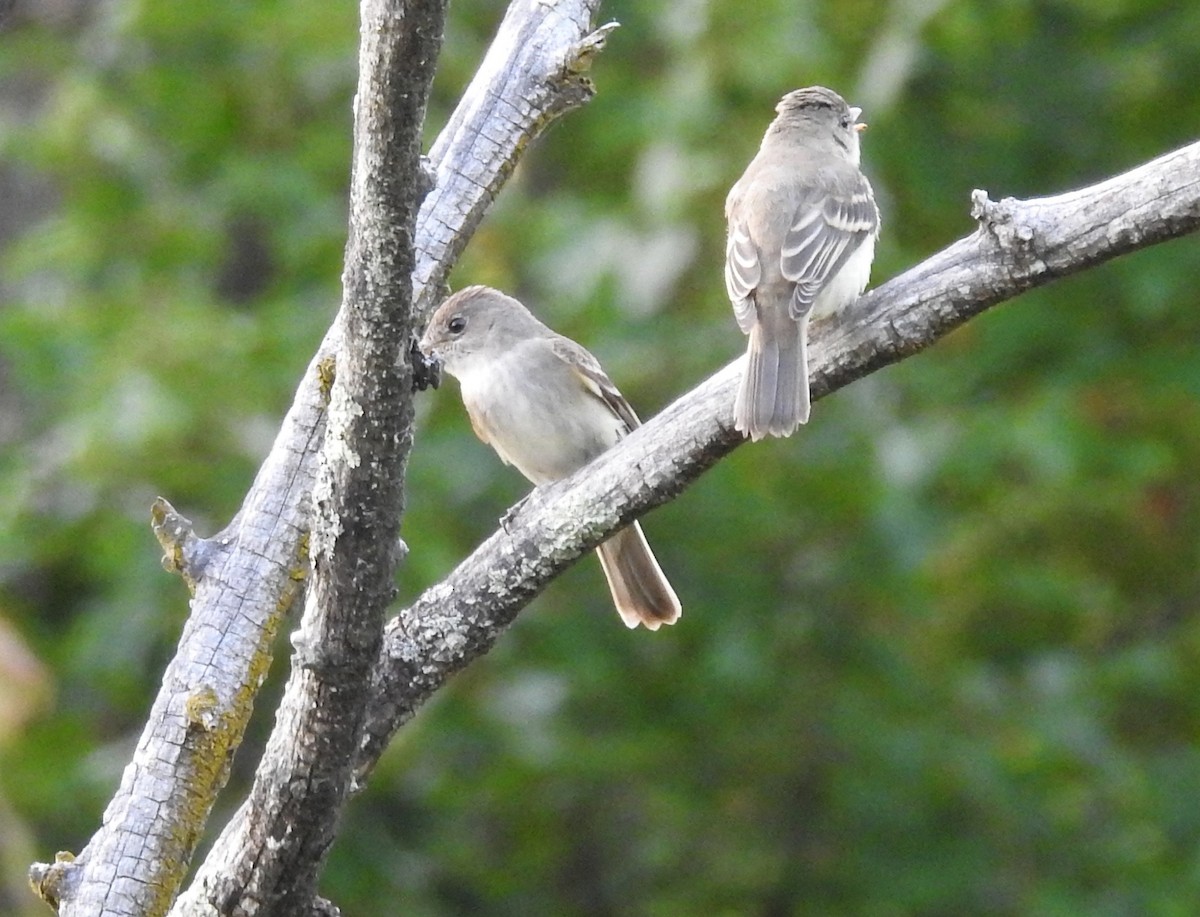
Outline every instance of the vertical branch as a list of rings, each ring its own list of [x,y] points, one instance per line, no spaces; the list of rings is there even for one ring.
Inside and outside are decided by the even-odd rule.
[[[95,835],[78,857],[63,852],[51,863],[33,863],[29,876],[37,894],[63,913],[164,914],[184,878],[217,794],[226,783],[232,756],[241,740],[269,662],[275,633],[301,590],[308,570],[308,535],[318,452],[324,439],[332,372],[346,326],[342,319],[333,324],[309,365],[275,441],[234,521],[212,538],[198,538],[187,521],[162,500],[153,509],[154,528],[167,553],[163,564],[183,577],[191,591],[190,614],[135,751]],[[432,151],[438,186],[425,199],[417,217],[414,292],[417,315],[424,315],[436,301],[451,267],[528,145],[556,118],[589,100],[593,92],[587,67],[614,26],[588,31],[599,0],[513,0],[484,62]],[[201,875],[218,874],[217,857],[231,851],[219,844]]]
[[[175,911],[296,915],[308,908],[346,796],[374,664],[379,652],[385,610],[393,595],[406,463],[412,440],[412,378],[405,354],[412,330],[413,237],[418,208],[430,185],[420,159],[420,134],[428,93],[443,35],[446,0],[363,0],[349,231],[340,320],[343,329],[313,496],[312,574],[292,670],[272,734],[249,796]]]

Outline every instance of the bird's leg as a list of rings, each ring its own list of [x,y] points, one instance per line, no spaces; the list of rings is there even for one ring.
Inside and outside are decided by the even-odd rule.
[[[500,525],[507,535],[510,533],[510,526],[516,516],[532,496],[533,490],[520,499],[503,514],[499,520]]]

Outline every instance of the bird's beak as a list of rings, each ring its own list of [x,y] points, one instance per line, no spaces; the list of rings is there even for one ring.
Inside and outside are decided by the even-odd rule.
[[[853,126],[854,130],[860,132],[867,129],[867,123],[858,123],[858,119],[861,115],[862,111],[860,107],[851,106],[849,109],[852,121],[855,122]]]

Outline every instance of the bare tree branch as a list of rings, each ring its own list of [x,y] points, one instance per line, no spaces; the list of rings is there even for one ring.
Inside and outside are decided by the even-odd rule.
[[[418,208],[432,183],[421,167],[421,127],[444,31],[446,0],[362,0],[359,85],[355,101],[354,165],[350,197],[350,224],[339,321],[343,328],[313,498],[312,573],[291,673],[272,734],[247,800],[222,834],[187,893],[177,902],[176,913],[294,915],[308,908],[345,799],[372,671],[379,651],[385,609],[392,600],[407,461],[412,442],[412,370],[405,358],[412,333],[413,236]]]
[[[436,181],[422,214],[438,214],[438,218],[422,219],[415,282],[418,289],[417,312],[426,317],[445,295],[446,278],[495,197],[516,166],[521,151],[555,119],[589,101],[595,90],[586,72],[616,26],[613,22],[589,33],[590,22],[601,1],[544,3],[540,0],[515,0],[509,7],[495,39],[457,109],[429,153],[437,168]]]
[[[732,428],[732,405],[742,363],[739,359],[700,384],[598,459],[569,478],[535,490],[508,521],[440,583],[431,588],[389,624],[358,770],[360,782],[374,765],[391,736],[446,679],[490,648],[524,605],[576,559],[632,520],[679,495],[690,483],[744,441]],[[980,190],[971,195],[978,230],[864,297],[843,318],[815,327],[810,355],[814,399],[927,347],[977,314],[1032,287],[1200,228],[1200,146],[1199,142],[1091,187],[1049,198],[993,203]]]
[[[275,442],[237,516],[224,531],[209,539],[198,538],[188,523],[163,500],[155,506],[154,525],[167,553],[166,567],[181,574],[193,592],[190,615],[134,755],[96,833],[78,857],[60,853],[53,864],[34,864],[29,875],[40,896],[63,913],[165,914],[182,881],[217,794],[227,780],[230,760],[244,733],[255,696],[271,662],[271,646],[281,620],[300,591],[306,574],[309,514],[335,354],[341,343],[341,324],[335,323],[311,362]],[[423,317],[437,300],[451,266],[527,145],[555,118],[588,100],[593,90],[584,72],[610,27],[588,34],[598,0],[562,0],[550,6],[535,0],[517,0],[510,7],[486,61],[432,152],[438,187],[425,200],[417,220],[413,299],[415,314]]]

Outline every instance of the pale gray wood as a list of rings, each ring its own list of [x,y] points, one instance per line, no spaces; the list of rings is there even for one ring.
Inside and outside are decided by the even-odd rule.
[[[312,498],[311,568],[297,649],[273,730],[247,799],[217,840],[188,891],[177,902],[175,912],[298,916],[309,911],[347,792],[386,609],[393,597],[405,473],[412,440],[413,372],[405,356],[413,334],[412,281],[415,259],[413,240],[417,211],[432,183],[421,165],[420,128],[443,36],[446,0],[364,0],[361,6],[359,82],[356,94],[349,230],[339,322],[343,330]]]
[[[34,864],[29,874],[41,896],[64,914],[152,915],[166,913],[183,879],[217,793],[226,783],[230,760],[244,732],[254,698],[271,661],[271,645],[282,619],[302,590],[307,571],[309,517],[333,364],[342,341],[341,323],[335,322],[310,364],[272,448],[234,521],[216,537],[201,539],[164,500],[155,506],[155,528],[167,551],[165,566],[180,573],[193,591],[190,614],[133,757],[95,835],[77,858],[64,853],[52,864]],[[417,265],[414,275],[415,310],[423,317],[438,300],[448,271],[527,145],[558,116],[586,101],[594,91],[585,73],[592,55],[602,47],[607,27],[591,34],[589,22],[600,0],[518,0],[511,5],[484,66],[430,154],[439,187],[426,198],[416,221]]]

